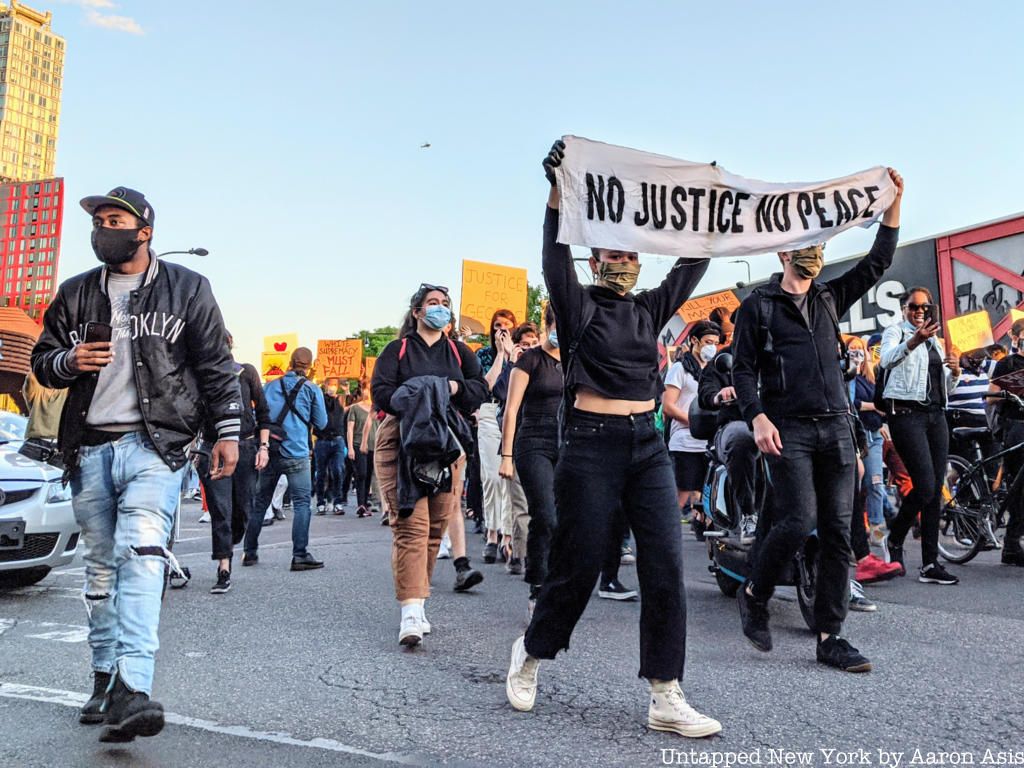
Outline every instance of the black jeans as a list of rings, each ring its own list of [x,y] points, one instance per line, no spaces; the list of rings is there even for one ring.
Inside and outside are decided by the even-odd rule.
[[[368,499],[372,479],[374,456],[374,451],[369,451],[365,453],[360,450],[358,446],[354,446],[355,452],[354,462],[355,468],[355,482],[357,498],[357,504],[362,507],[368,507],[369,502]]]
[[[528,526],[525,581],[534,586],[542,585],[547,576],[549,555],[556,519],[554,483],[555,469],[558,458],[558,425],[547,420],[537,419],[524,419],[518,427],[513,451],[515,466],[525,494],[530,518]]]
[[[347,455],[344,464],[344,477],[341,489],[341,499],[347,503],[347,501],[351,487],[357,486],[356,479],[356,469],[354,455]]]
[[[525,640],[526,651],[535,658],[550,659],[569,646],[570,637],[589,600],[605,558],[619,509],[623,509],[636,539],[637,571],[642,598],[640,624],[640,677],[669,680],[682,678],[685,660],[686,610],[682,560],[682,539],[673,469],[663,437],[655,428],[653,415],[607,416],[573,410],[555,472],[557,521],[549,559],[549,574],[542,587]]]
[[[482,524],[483,518],[483,491],[480,470],[479,450],[474,450],[468,458],[466,473],[467,480],[466,497],[467,509],[473,511],[473,520]],[[472,428],[473,445],[478,445],[478,433],[475,424]]]
[[[896,545],[902,545],[917,516],[921,515],[921,541],[923,566],[935,563],[938,558],[938,539],[939,519],[942,501],[942,490],[948,458],[949,434],[945,414],[940,409],[926,410],[900,409],[887,419],[894,446],[902,460],[913,483],[913,489],[904,499],[897,516],[889,523],[890,541]]]
[[[859,561],[870,554],[870,545],[865,524],[866,498],[866,491],[863,483],[857,483],[855,489],[853,511],[851,517],[851,526],[850,530],[851,540],[851,548],[855,559]]]
[[[231,559],[234,545],[242,541],[255,501],[257,473],[255,467],[257,443],[254,438],[240,440],[238,464],[232,477],[210,480],[210,457],[204,453],[200,453],[197,469],[204,488],[211,521],[212,560]]]
[[[848,609],[850,531],[856,476],[856,449],[849,415],[818,418],[780,418],[774,422],[780,433],[783,455],[767,457],[772,493],[772,527],[760,546],[751,576],[753,594],[761,600],[770,598],[783,570],[816,527],[819,542],[817,587],[814,607],[816,630],[823,633],[839,634]]]
[[[1024,470],[1024,448],[1004,456],[1005,477],[1007,483],[1012,479],[1012,484],[1008,493],[1008,517],[1004,542],[1004,552],[1017,552],[1021,550],[1021,538],[1024,534]],[[1024,441],[1024,421],[1006,421],[1003,443],[1005,447],[1010,447]]]

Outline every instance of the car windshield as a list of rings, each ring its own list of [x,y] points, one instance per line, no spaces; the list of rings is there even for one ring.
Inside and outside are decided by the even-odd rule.
[[[27,422],[26,418],[18,414],[0,411],[0,441],[5,442],[16,440],[24,440]]]

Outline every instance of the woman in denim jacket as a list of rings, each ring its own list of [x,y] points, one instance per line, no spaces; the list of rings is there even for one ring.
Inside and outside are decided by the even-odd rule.
[[[888,544],[890,560],[904,565],[903,541],[920,512],[923,556],[918,580],[923,583],[950,585],[958,583],[958,578],[948,573],[938,562],[938,531],[942,488],[947,462],[949,437],[945,414],[949,394],[960,377],[959,361],[955,354],[946,354],[942,344],[936,337],[939,328],[932,296],[928,288],[914,287],[900,298],[905,321],[885,329],[882,340],[880,364],[888,374],[883,395],[892,405],[888,421],[894,446],[905,463],[913,483],[913,489],[904,500],[898,515],[891,523]]]

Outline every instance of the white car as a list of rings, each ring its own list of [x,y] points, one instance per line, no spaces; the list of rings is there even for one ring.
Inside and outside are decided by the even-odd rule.
[[[80,538],[80,530],[75,521],[71,503],[71,489],[62,485],[62,470],[50,464],[27,457],[17,452],[24,437],[26,418],[5,412],[0,414],[0,587],[26,586],[40,581],[54,568],[67,565],[74,559]]]

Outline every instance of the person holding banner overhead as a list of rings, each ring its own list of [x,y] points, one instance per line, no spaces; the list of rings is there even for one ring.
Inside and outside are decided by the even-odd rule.
[[[585,288],[578,283],[570,247],[557,242],[560,196],[554,169],[563,162],[565,144],[558,140],[543,163],[551,186],[544,226],[543,267],[551,304],[557,317],[564,378],[561,451],[554,478],[557,521],[548,561],[549,569],[525,635],[514,641],[505,692],[515,710],[531,711],[536,699],[538,663],[568,648],[571,635],[591,596],[621,506],[633,531],[637,547],[637,569],[642,600],[640,624],[641,647],[639,675],[651,683],[648,728],[701,738],[721,731],[720,723],[689,706],[679,683],[684,671],[686,628],[681,539],[673,468],[664,440],[654,423],[655,401],[660,385],[657,335],[693,291],[708,267],[708,260],[679,258],[659,287],[633,295],[640,268],[638,253],[594,248],[589,262],[596,284]]]
[[[889,327],[883,333],[880,362],[885,378],[883,395],[888,405],[888,423],[893,442],[911,477],[913,489],[903,501],[897,516],[890,524],[888,547],[890,560],[904,566],[901,575],[905,574],[903,541],[920,513],[922,564],[918,579],[922,583],[954,585],[960,581],[938,562],[938,538],[943,486],[948,458],[949,434],[945,413],[949,394],[957,384],[960,375],[959,354],[947,354],[937,335],[940,329],[936,306],[927,287],[914,287],[900,297],[904,321]]]
[[[739,309],[734,334],[733,381],[742,417],[750,425],[758,448],[766,457],[775,501],[766,511],[772,526],[762,540],[748,580],[737,595],[743,633],[758,651],[771,651],[768,603],[784,571],[814,528],[819,540],[818,571],[814,611],[818,662],[848,672],[868,672],[872,663],[839,634],[849,606],[850,531],[857,470],[857,453],[848,387],[844,375],[848,364],[838,320],[871,288],[890,265],[896,250],[903,180],[891,167],[887,175],[893,194],[869,253],[843,274],[829,281],[817,281],[825,263],[822,244],[778,252],[783,271],[745,297]]]

